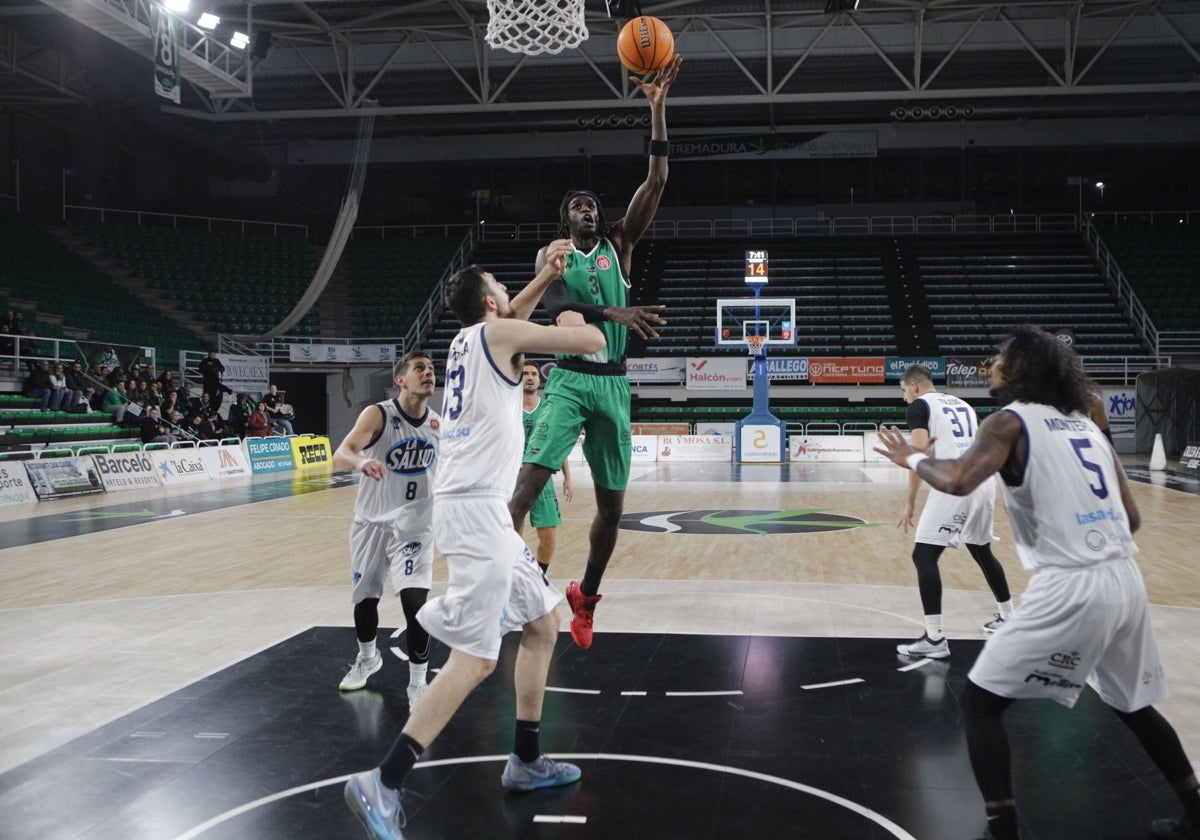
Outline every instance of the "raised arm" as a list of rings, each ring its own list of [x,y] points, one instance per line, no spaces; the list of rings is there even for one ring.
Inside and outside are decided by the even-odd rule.
[[[668,175],[668,161],[665,149],[660,152],[656,146],[667,142],[665,110],[667,91],[675,79],[683,58],[677,54],[668,65],[659,70],[648,83],[631,76],[631,81],[642,89],[650,105],[651,117],[651,146],[646,180],[636,190],[623,218],[615,224],[609,234],[620,255],[622,269],[629,275],[632,250],[650,225],[658,208]]]
[[[530,352],[549,355],[561,353],[586,355],[597,352],[607,345],[603,332],[588,323],[577,326],[545,326],[513,318],[502,318],[488,323],[484,329],[487,343],[493,359],[512,359],[512,379],[519,378],[519,365],[515,362],[521,353]]]
[[[990,416],[980,425],[975,444],[957,459],[937,459],[928,457],[928,453],[909,444],[895,427],[881,429],[879,435],[881,445],[873,449],[899,465],[911,469],[933,488],[957,496],[968,495],[988,478],[1002,469],[1012,454],[1022,434],[1022,427],[1019,419],[1012,412],[1000,411]],[[923,456],[910,464],[907,459],[915,455]],[[926,449],[931,449],[932,439]]]
[[[512,317],[519,320],[527,320],[551,283],[560,281],[566,266],[566,255],[573,251],[574,247],[570,239],[553,240],[553,242],[539,250],[535,266],[537,272],[535,276],[517,296],[511,299]]]

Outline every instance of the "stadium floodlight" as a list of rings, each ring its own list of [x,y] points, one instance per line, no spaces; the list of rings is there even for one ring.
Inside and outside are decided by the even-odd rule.
[[[213,30],[220,24],[220,17],[208,12],[203,12],[200,16],[197,22],[198,26],[204,29]]]
[[[167,10],[178,13],[183,13],[187,12],[190,6],[190,0],[164,0],[164,5]]]
[[[249,44],[249,37],[245,34],[236,30],[230,40],[230,45],[237,49],[242,50]]]

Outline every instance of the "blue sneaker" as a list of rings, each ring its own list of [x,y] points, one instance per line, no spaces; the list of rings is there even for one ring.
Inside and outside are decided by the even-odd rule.
[[[522,762],[515,753],[510,755],[501,777],[502,785],[506,790],[526,792],[542,788],[565,785],[578,781],[581,777],[581,771],[578,766],[564,762],[556,762],[544,754],[532,762]]]
[[[405,820],[398,793],[381,783],[379,768],[353,776],[345,785],[344,798],[350,809],[363,824],[370,840],[404,840],[400,830]]]

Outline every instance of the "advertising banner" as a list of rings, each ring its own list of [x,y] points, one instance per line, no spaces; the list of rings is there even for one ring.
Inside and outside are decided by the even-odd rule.
[[[946,375],[946,361],[944,357],[936,356],[887,356],[885,360],[885,380],[891,382],[899,382],[905,370],[914,365],[920,365],[929,369],[935,382],[944,380]]]
[[[1195,477],[1200,478],[1200,442],[1189,441],[1181,453],[1176,471],[1176,475]]]
[[[198,449],[189,448],[186,449],[160,450],[148,453],[155,464],[159,477],[164,485],[174,485],[212,480],[204,458]]]
[[[295,470],[323,470],[332,471],[332,449],[329,437],[308,435],[288,438],[290,442]]]
[[[1104,389],[1102,397],[1109,422],[1110,433],[1114,436],[1114,446],[1119,441],[1127,441],[1130,445],[1130,449],[1118,448],[1118,451],[1132,451],[1132,443],[1135,435],[1136,415],[1136,389]]]
[[[39,500],[43,500],[104,492],[103,483],[96,472],[90,456],[45,459],[23,462],[29,479]]]
[[[818,462],[833,463],[863,463],[863,437],[859,435],[792,435],[789,439],[789,461],[804,463]]]
[[[735,433],[737,425],[733,422],[697,422],[695,430],[695,434],[700,435],[723,435],[732,437]]]
[[[990,387],[990,356],[986,357],[947,357],[946,362],[946,383],[948,387]]]
[[[107,492],[114,492],[160,486],[159,474],[149,454],[141,451],[134,451],[112,454],[96,454],[91,457]]]
[[[293,362],[391,365],[396,359],[395,344],[289,344],[289,360]]]
[[[785,446],[781,429],[779,425],[759,425],[743,424],[740,429],[740,459],[742,463],[781,463],[784,459],[783,455]]]
[[[181,101],[179,52],[181,41],[180,23],[160,5],[155,4],[151,6],[152,27],[154,31],[154,58],[153,89],[156,94],[178,105]]]
[[[675,423],[667,423],[631,423],[631,432],[635,435],[685,435],[690,434],[692,430],[690,424],[685,422]]]
[[[289,438],[246,438],[245,445],[253,474],[287,471],[294,469],[292,445]]]
[[[9,462],[0,464],[0,506],[20,504],[37,502],[37,496],[30,482],[23,464],[19,462]]]
[[[659,436],[657,445],[659,461],[698,462],[732,462],[733,438],[728,436],[710,436],[687,435],[685,436]]]
[[[808,368],[808,380],[815,384],[872,384],[884,382],[884,371],[885,361],[883,357],[810,357]]]
[[[631,440],[631,462],[638,463],[655,462],[657,458],[657,449],[658,435],[651,435],[633,434]]]
[[[690,391],[704,390],[743,391],[746,386],[746,364],[744,359],[739,357],[693,358],[688,357],[687,362],[687,372],[686,389]]]
[[[202,447],[198,450],[201,454],[210,473],[217,478],[247,476],[251,474],[249,463],[240,445],[230,446]]]
[[[626,360],[627,376],[631,383],[657,383],[678,384],[684,382],[686,362],[684,357],[668,357],[664,358],[639,358]]]
[[[783,357],[775,358],[769,357],[766,359],[768,379],[772,381],[795,380],[807,380],[809,376],[809,357]],[[748,375],[751,380],[754,376],[754,359],[748,359],[749,371]]]
[[[861,443],[862,447],[862,460],[867,463],[876,464],[874,463],[893,464],[888,458],[874,451],[875,447],[880,445],[878,432],[868,432],[863,435]],[[908,440],[908,434],[904,437]]]
[[[267,357],[222,354],[218,357],[226,369],[221,375],[221,383],[238,392],[264,393],[267,389],[269,384],[269,366]]]

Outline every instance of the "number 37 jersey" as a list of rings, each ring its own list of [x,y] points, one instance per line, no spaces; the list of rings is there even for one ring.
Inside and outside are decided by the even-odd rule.
[[[976,413],[969,404],[955,396],[935,391],[917,397],[912,408],[918,409],[917,402],[923,402],[927,408],[928,416],[926,423],[914,422],[916,411],[910,410],[909,427],[925,427],[930,437],[935,439],[933,456],[942,459],[957,458],[974,444],[978,423]]]
[[[1013,402],[1004,408],[1021,419],[1028,447],[1022,483],[1012,487],[1001,481],[1020,560],[1027,570],[1054,567],[1079,568],[1134,555],[1137,551],[1121,496],[1112,448],[1096,425],[1080,413],[1066,415],[1047,405]]]
[[[355,507],[355,519],[380,524],[393,524],[406,529],[424,530],[432,526],[433,483],[439,452],[441,417],[428,408],[423,418],[411,418],[404,413],[396,399],[375,404],[383,416],[383,427],[378,436],[362,450],[362,456],[379,460],[386,467],[387,473],[380,481],[364,476],[360,479]]]

